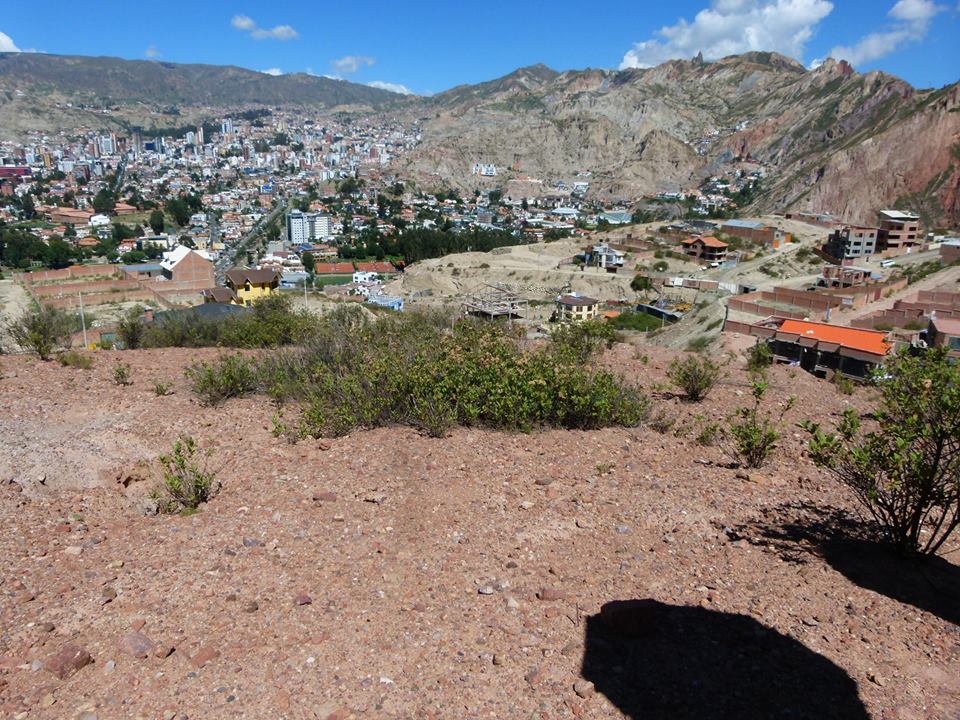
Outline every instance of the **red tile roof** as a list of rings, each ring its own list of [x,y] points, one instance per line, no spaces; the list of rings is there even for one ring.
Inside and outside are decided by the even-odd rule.
[[[827,343],[834,343],[844,347],[878,355],[886,355],[891,346],[885,332],[859,329],[820,323],[788,319],[784,321],[779,328],[780,332],[789,333]]]

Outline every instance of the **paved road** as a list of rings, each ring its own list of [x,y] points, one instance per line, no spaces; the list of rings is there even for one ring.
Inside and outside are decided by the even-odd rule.
[[[224,250],[223,255],[215,262],[215,270],[217,282],[222,283],[226,271],[232,267],[236,266],[248,249],[252,241],[279,215],[285,212],[289,202],[284,198],[279,205],[257,223],[251,231],[242,237],[231,247]]]

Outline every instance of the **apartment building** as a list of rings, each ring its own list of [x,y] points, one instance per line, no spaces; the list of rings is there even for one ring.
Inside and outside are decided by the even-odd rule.
[[[826,243],[822,248],[824,252],[839,261],[868,257],[874,254],[878,248],[879,228],[860,226],[845,226],[834,230],[829,236]]]
[[[879,234],[878,239],[881,249],[904,252],[908,252],[913,248],[919,246],[923,240],[919,226],[919,215],[914,213],[895,210],[881,210],[878,215],[879,221]]]
[[[333,220],[331,216],[321,213],[305,213],[299,210],[292,210],[287,216],[287,238],[294,246],[328,238],[334,236]]]

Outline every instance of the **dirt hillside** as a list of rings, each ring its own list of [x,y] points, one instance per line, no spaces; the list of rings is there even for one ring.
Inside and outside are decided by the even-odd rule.
[[[322,718],[869,718],[888,720],[949,720],[960,716],[960,586],[957,554],[920,572],[831,535],[821,523],[853,509],[846,494],[807,461],[795,423],[806,416],[829,420],[849,405],[868,407],[870,390],[842,396],[834,387],[787,367],[771,371],[770,409],[783,416],[784,438],[773,462],[759,473],[736,470],[721,448],[698,445],[696,435],[750,399],[747,376],[736,359],[721,386],[700,405],[683,404],[665,389],[670,351],[617,345],[602,360],[653,393],[655,413],[676,417],[675,428],[507,434],[460,428],[439,441],[400,427],[355,433],[341,439],[290,444],[270,434],[274,407],[260,397],[231,401],[218,408],[200,407],[184,382],[183,367],[216,351],[98,352],[93,370],[75,370],[22,357],[3,358],[0,391],[0,718]],[[190,433],[207,449],[223,489],[201,512],[188,517],[143,515],[143,498],[156,473],[156,459],[180,433]],[[117,387],[111,373],[118,360],[131,364],[134,385]],[[157,380],[172,384],[172,396],[154,395]],[[798,403],[784,414],[780,406],[793,394]]]

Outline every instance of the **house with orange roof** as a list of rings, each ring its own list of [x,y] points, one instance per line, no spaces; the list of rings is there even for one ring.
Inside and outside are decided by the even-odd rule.
[[[863,379],[869,376],[870,372],[882,363],[892,348],[888,332],[855,328],[802,320],[774,318],[772,330],[768,341],[776,361],[799,365],[802,369],[821,377],[832,377],[837,374],[856,379]]]
[[[701,260],[709,262],[722,262],[726,259],[728,248],[728,244],[712,236],[706,236],[704,237],[694,237],[682,240],[682,244],[685,254],[697,260]]]

